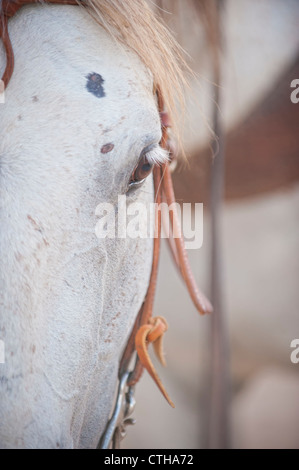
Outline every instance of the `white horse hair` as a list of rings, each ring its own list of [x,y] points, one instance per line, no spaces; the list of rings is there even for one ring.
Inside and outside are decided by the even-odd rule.
[[[152,179],[148,178],[141,187],[127,192],[130,177],[143,150],[153,145],[155,150],[152,157],[155,161],[167,158],[157,152],[161,134],[160,123],[151,74],[134,52],[118,43],[81,8],[61,5],[32,5],[22,8],[8,23],[15,56],[14,74],[5,93],[5,104],[0,104],[1,125],[0,132],[0,211],[1,303],[0,338],[5,344],[6,364],[0,364],[0,446],[4,448],[94,448],[108,420],[117,384],[118,363],[148,286],[152,259],[152,239],[97,239],[94,231],[96,224],[95,208],[102,201],[117,203],[117,195],[127,193],[128,199],[148,203],[153,199]],[[5,65],[4,47],[0,44],[1,74]],[[96,91],[89,80],[100,78]]]

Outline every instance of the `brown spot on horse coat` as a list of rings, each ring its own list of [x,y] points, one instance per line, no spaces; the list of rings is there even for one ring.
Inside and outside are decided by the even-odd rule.
[[[114,144],[112,143],[108,143],[104,145],[103,145],[101,149],[101,153],[105,154],[111,152],[113,150],[114,146]]]

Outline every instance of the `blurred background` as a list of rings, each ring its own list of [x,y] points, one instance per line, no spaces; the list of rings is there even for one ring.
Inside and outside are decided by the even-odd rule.
[[[181,202],[204,202],[204,241],[201,249],[188,251],[193,271],[200,287],[217,303],[213,317],[199,317],[173,264],[165,243],[163,243],[157,294],[154,315],[164,315],[170,324],[165,339],[165,350],[168,367],[164,370],[157,364],[157,370],[177,408],[171,409],[146,372],[136,390],[136,426],[128,428],[122,448],[166,448],[189,449],[215,447],[254,448],[299,448],[299,365],[291,362],[291,341],[299,337],[299,105],[291,102],[291,81],[299,77],[299,0],[161,0],[151,4],[163,18],[189,56],[188,63],[196,75],[191,80],[188,93],[184,129],[184,145],[189,164],[180,159],[173,175],[177,200]],[[211,131],[215,126],[215,108],[221,125],[216,147]],[[218,248],[213,251],[212,239]]]

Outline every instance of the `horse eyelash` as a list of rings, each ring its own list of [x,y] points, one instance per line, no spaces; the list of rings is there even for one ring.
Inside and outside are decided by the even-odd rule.
[[[157,145],[149,151],[146,155],[146,157],[148,161],[151,165],[161,165],[169,161],[169,152],[166,150]]]

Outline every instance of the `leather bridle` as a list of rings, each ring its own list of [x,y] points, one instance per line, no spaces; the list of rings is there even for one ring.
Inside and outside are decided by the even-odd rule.
[[[124,426],[132,421],[129,417],[134,407],[134,386],[138,381],[145,367],[164,396],[170,404],[174,406],[154,368],[147,350],[150,342],[152,342],[159,359],[164,365],[164,360],[162,352],[162,337],[167,328],[166,320],[162,317],[152,317],[154,299],[156,288],[160,248],[161,228],[161,212],[157,207],[162,201],[166,202],[169,206],[175,203],[175,199],[169,165],[168,162],[160,166],[155,166],[153,172],[155,200],[156,204],[156,221],[152,267],[149,285],[144,301],[137,316],[134,326],[120,362],[118,377],[120,382],[114,410],[100,441],[98,448],[107,448],[112,443],[116,446],[124,431]],[[212,312],[212,306],[205,296],[198,289],[190,267],[182,236],[178,237],[172,236],[179,233],[180,222],[174,206],[174,210],[169,211],[171,234],[168,240],[173,257],[194,304],[200,314]],[[5,88],[7,87],[12,76],[14,68],[14,55],[8,32],[8,21],[23,5],[41,2],[37,0],[2,0],[0,12],[0,35],[6,51],[6,68],[2,78]],[[162,95],[158,87],[157,92],[158,106],[161,119],[162,138],[160,144],[162,148],[170,150],[168,138],[168,129],[170,125],[170,119],[165,109]],[[48,0],[44,3],[75,5],[81,4],[84,6],[84,1],[80,2],[75,0]],[[137,352],[135,364],[131,370],[135,352]]]

